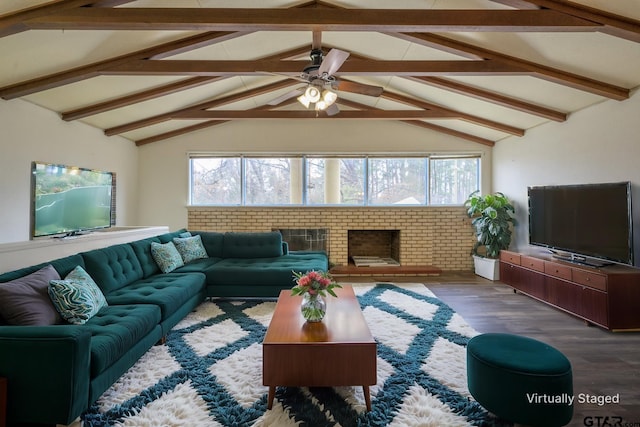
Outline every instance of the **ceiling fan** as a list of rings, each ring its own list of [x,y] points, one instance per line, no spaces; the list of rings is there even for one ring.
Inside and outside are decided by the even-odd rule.
[[[335,115],[340,111],[335,102],[337,98],[336,91],[343,91],[377,97],[381,95],[383,91],[382,87],[370,85],[339,79],[334,75],[348,58],[351,53],[332,48],[325,57],[320,46],[320,31],[313,31],[313,43],[310,55],[311,62],[305,67],[297,79],[306,83],[306,86],[296,89],[270,101],[268,105],[277,105],[293,97],[297,97],[298,101],[307,108],[313,108],[317,111],[324,111],[329,115]]]

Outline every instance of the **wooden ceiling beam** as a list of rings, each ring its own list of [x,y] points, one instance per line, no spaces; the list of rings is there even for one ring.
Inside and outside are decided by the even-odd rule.
[[[449,128],[420,120],[401,120],[401,122],[410,125],[428,129],[441,133],[453,136],[491,147],[495,145],[494,141]],[[347,106],[358,109],[370,109],[379,110],[379,108],[368,106],[357,102],[339,98],[337,102],[338,104]]]
[[[209,120],[199,123],[183,127],[170,131],[144,138],[134,141],[137,146],[144,145],[164,140],[193,132],[199,130],[230,122],[226,120]],[[252,108],[252,110],[266,110],[273,109],[273,106],[267,105]],[[279,105],[282,106],[297,102],[294,98],[283,102]]]
[[[512,6],[522,10],[534,7],[539,8],[543,8],[598,23],[602,26],[597,31],[613,36],[626,39],[635,42],[640,42],[640,21],[634,19],[598,9],[567,0],[524,0]],[[526,5],[520,5],[523,1]],[[530,5],[527,8],[526,4]]]
[[[86,6],[99,7],[111,7],[114,5],[118,5],[131,2],[134,0],[111,0],[108,5],[102,5],[106,1],[86,0],[57,0],[28,8],[0,16],[0,37],[3,37],[25,31],[30,29],[24,23],[24,21],[53,14],[70,9]]]
[[[495,146],[495,142],[491,140],[466,133],[453,129],[427,122],[423,121],[417,121],[415,120],[411,121],[407,120],[403,122],[411,125],[421,127],[452,136],[459,138],[468,140],[477,143],[491,147]]]
[[[519,9],[525,9],[523,10],[529,9],[531,10],[536,9],[540,9],[539,7],[533,4],[526,0],[491,0],[491,1],[511,7]]]
[[[421,45],[452,52],[458,51],[465,55],[471,55],[512,66],[522,71],[526,74],[562,85],[612,99],[619,100],[629,99],[630,89],[621,87],[540,64],[518,58],[435,34],[411,33],[386,33],[389,35]]]
[[[131,61],[169,56],[186,51],[221,42],[245,35],[246,33],[209,32],[161,44],[134,52],[66,70],[0,88],[0,96],[6,100],[13,99],[94,77],[101,75],[103,69],[108,69]]]
[[[91,5],[88,6],[91,7],[96,7],[107,8],[119,6],[124,4],[132,2],[136,0],[98,0],[96,1],[94,0]]]
[[[456,93],[505,107],[511,109],[534,115],[558,122],[563,122],[568,118],[566,113],[537,105],[532,103],[519,100],[518,99],[468,85],[454,80],[437,77],[405,77],[408,79]]]
[[[285,80],[261,86],[260,87],[224,97],[200,103],[196,105],[165,113],[143,119],[110,128],[104,130],[105,135],[110,136],[120,134],[159,123],[171,120],[175,115],[190,111],[196,111],[219,107],[225,105],[277,90],[289,87],[298,83],[292,80]]]
[[[228,76],[221,76],[219,77],[195,77],[163,85],[147,90],[87,106],[61,113],[61,118],[66,121],[75,120],[119,108],[125,107],[137,103],[154,99],[174,93],[208,84],[228,78]],[[293,56],[297,56],[303,53],[308,53],[309,47],[301,47],[296,49],[292,49],[273,55],[269,55],[268,58],[273,59],[281,58],[287,59]]]
[[[211,127],[217,125],[230,122],[227,120],[211,120],[184,127],[148,137],[142,138],[135,141],[136,146],[141,146],[168,139]]]
[[[244,61],[232,60],[213,61],[209,60],[166,60],[162,61],[134,60],[121,64],[116,64],[112,67],[103,69],[101,74],[110,75],[198,75],[202,76],[243,75],[255,75],[276,74],[292,76],[298,76],[301,71],[301,61],[265,60],[248,60]],[[481,61],[413,61],[393,60],[389,61],[377,60],[347,60],[335,75],[366,76],[386,75],[401,76],[465,75],[512,75],[529,74],[528,72],[514,65],[498,61],[485,60]]]
[[[478,88],[449,79],[437,77],[419,76],[405,76],[403,78],[449,91],[505,107],[559,122],[567,121],[567,114],[562,112],[547,108],[511,97]],[[371,59],[371,58],[352,53],[350,58],[365,59]]]
[[[487,119],[462,112],[424,101],[411,98],[401,95],[386,91],[382,95],[383,98],[387,99],[407,105],[437,112],[441,112],[444,114],[452,114],[461,120],[516,136],[523,136],[525,132],[523,129],[497,122]]]
[[[243,36],[250,33],[244,32],[214,32],[207,32],[173,41],[105,60],[37,78],[0,88],[0,97],[8,100],[64,85],[97,76],[102,69],[136,59],[161,59]],[[130,2],[128,0],[104,0],[97,2],[94,4],[116,5]],[[296,6],[294,8],[311,8],[316,4],[312,2],[307,2]]]
[[[285,119],[289,120],[296,119],[320,119],[343,120],[408,120],[441,118],[448,119],[458,118],[456,114],[443,111],[427,110],[378,110],[356,111],[342,111],[335,115],[331,116],[327,115],[325,111],[303,110],[267,110],[263,111],[247,110],[190,110],[179,113],[173,114],[172,119],[202,119],[225,120],[262,120]]]
[[[488,31],[515,32],[596,31],[601,24],[549,10],[505,10],[381,9],[295,8],[286,9],[276,8],[235,9],[231,8],[77,8],[31,19],[24,22],[30,29],[101,30],[130,30],[233,31],[384,31],[407,32],[441,32],[460,31],[471,32]]]
[[[229,77],[195,77],[189,78],[132,94],[124,96],[72,110],[67,111],[60,114],[61,118],[66,121],[72,121],[131,105],[137,103],[154,99],[174,93],[208,84],[228,78]]]

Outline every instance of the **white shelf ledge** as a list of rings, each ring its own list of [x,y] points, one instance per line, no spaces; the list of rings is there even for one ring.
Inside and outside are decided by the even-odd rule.
[[[82,235],[63,238],[39,238],[29,241],[0,244],[0,273],[14,270],[82,252],[121,243],[125,243],[150,237],[169,232],[168,226],[154,226],[150,227],[138,226],[131,227],[114,227],[90,232]]]

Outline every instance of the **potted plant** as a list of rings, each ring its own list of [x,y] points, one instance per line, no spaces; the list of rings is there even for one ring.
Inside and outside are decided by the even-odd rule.
[[[476,274],[491,280],[499,280],[499,266],[498,259],[500,251],[509,247],[512,236],[512,226],[516,224],[514,207],[505,195],[499,192],[493,194],[481,195],[476,191],[469,196],[464,205],[467,209],[467,214],[472,219],[471,223],[474,228],[477,239],[472,250]]]

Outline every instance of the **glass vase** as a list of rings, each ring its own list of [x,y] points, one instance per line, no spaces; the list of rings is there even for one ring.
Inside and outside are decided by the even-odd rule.
[[[320,322],[324,317],[326,313],[326,303],[325,298],[319,295],[313,295],[306,293],[303,296],[301,306],[301,311],[304,318],[307,322]]]

